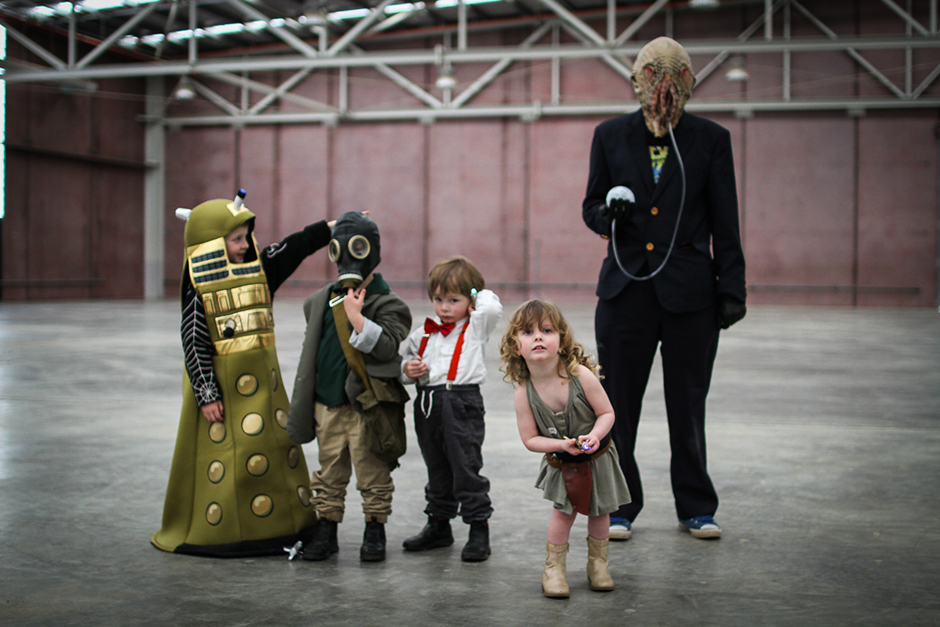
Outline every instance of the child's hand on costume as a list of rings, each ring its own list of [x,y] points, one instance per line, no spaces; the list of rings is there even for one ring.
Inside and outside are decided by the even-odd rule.
[[[346,297],[343,302],[343,305],[349,321],[357,333],[362,333],[364,325],[364,318],[361,313],[365,299],[366,289],[361,289],[355,290],[349,287]]]
[[[222,422],[224,413],[222,401],[216,401],[200,407],[205,418],[211,422]]]
[[[408,378],[417,379],[424,375],[428,372],[428,365],[419,358],[405,362],[404,373]]]

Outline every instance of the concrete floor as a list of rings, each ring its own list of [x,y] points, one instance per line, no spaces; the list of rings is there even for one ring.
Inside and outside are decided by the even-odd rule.
[[[940,317],[935,310],[866,310],[753,307],[744,321],[722,336],[710,402],[708,434],[711,473],[723,502],[717,514],[725,533],[720,541],[698,541],[677,530],[668,481],[668,461],[661,378],[653,373],[637,448],[648,500],[630,541],[611,545],[611,570],[618,588],[609,594],[589,591],[585,574],[585,519],[576,522],[569,561],[570,600],[544,599],[539,585],[550,506],[533,487],[539,456],[524,450],[517,435],[508,387],[496,371],[496,350],[490,350],[491,377],[485,388],[488,428],[484,454],[496,512],[491,522],[493,555],[487,563],[465,564],[458,557],[467,531],[458,523],[456,546],[421,554],[402,553],[399,543],[422,527],[424,468],[414,441],[394,477],[397,485],[386,562],[363,565],[357,558],[362,529],[358,493],[349,495],[347,520],[340,528],[340,553],[325,562],[288,561],[285,557],[221,560],[166,554],[152,548],[147,539],[158,526],[178,419],[182,365],[176,302],[0,303],[0,621],[6,627],[25,625],[569,625],[938,625],[940,618]],[[299,300],[276,301],[278,349],[286,380],[292,382],[303,332]],[[593,349],[592,305],[563,305],[579,339]],[[316,444],[305,447],[309,464],[316,465]],[[425,302],[414,302],[416,319],[429,311]]]

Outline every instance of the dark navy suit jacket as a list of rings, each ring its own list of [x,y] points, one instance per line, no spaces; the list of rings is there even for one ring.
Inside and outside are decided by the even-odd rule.
[[[680,313],[700,310],[713,304],[717,296],[726,294],[745,302],[745,264],[740,239],[737,197],[730,134],[725,128],[712,121],[684,112],[674,131],[686,174],[686,196],[674,248],[665,267],[651,280],[660,303],[669,312]],[[669,140],[669,152],[658,183],[654,183],[645,124],[640,110],[608,120],[596,127],[591,150],[589,179],[582,207],[583,218],[588,227],[603,236],[610,237],[610,224],[600,215],[608,190],[620,184],[631,189],[636,197],[636,207],[630,218],[617,226],[616,241],[621,262],[632,275],[642,276],[659,267],[668,251],[680,206],[682,180],[678,160]],[[617,266],[610,241],[601,269],[596,295],[605,301],[618,295],[630,281]]]

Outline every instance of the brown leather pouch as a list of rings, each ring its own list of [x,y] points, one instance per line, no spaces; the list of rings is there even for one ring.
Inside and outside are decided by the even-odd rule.
[[[561,467],[562,477],[564,481],[568,498],[576,512],[588,516],[592,491],[592,468],[590,463],[563,463]]]

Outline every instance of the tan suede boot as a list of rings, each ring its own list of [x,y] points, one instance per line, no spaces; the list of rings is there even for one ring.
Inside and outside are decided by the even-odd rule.
[[[544,570],[542,576],[542,584],[544,596],[554,598],[569,598],[569,587],[566,580],[566,557],[569,547],[568,543],[561,545],[554,545],[546,543],[547,554]]]
[[[608,555],[609,539],[600,540],[587,536],[588,552],[587,573],[591,589],[597,591],[609,591],[614,589],[614,582],[609,574],[608,563]]]

